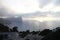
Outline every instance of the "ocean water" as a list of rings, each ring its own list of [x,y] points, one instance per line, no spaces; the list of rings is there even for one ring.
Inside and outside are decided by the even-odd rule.
[[[28,20],[30,21],[26,20],[28,21],[23,21],[21,26],[20,26],[18,30],[21,30],[19,29],[24,30],[29,30],[33,31],[34,29],[34,31],[46,29],[53,29],[57,27],[60,27],[60,21],[45,21],[41,22],[33,20]]]

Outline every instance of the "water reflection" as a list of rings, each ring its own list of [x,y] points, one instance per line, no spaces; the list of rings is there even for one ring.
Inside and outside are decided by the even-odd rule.
[[[23,25],[22,25],[24,29],[24,30],[28,29],[32,31],[33,30],[38,30],[49,29],[53,29],[59,26],[60,26],[60,21],[47,21],[41,22],[33,20],[28,20],[30,21],[23,21]]]

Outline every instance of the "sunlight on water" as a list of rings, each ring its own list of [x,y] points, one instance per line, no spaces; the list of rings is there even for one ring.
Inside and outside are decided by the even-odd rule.
[[[23,25],[23,27],[25,30],[28,29],[32,31],[33,30],[38,30],[49,29],[53,29],[57,27],[60,27],[60,21],[47,21],[41,22],[34,20],[24,20]]]

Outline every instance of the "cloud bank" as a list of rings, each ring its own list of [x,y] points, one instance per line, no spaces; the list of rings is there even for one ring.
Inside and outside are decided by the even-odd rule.
[[[40,17],[42,15],[42,16],[46,16],[46,15],[55,15],[55,16],[60,16],[59,12],[60,13],[60,0],[0,0],[1,4],[0,4],[0,16],[13,16],[14,14],[26,14],[27,12],[28,14],[35,13],[36,12],[37,15],[39,15],[37,13],[40,12]],[[43,15],[42,14],[43,14]]]

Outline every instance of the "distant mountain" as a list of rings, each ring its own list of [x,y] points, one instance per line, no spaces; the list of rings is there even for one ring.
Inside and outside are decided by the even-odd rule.
[[[20,27],[22,26],[22,18],[21,17],[15,18],[16,17],[12,17],[10,18],[0,18],[0,24],[3,24],[9,26],[11,28],[15,26]]]
[[[6,19],[0,18],[0,24],[8,25],[12,23],[10,21]]]
[[[10,17],[12,18],[8,18],[6,19],[12,22],[19,22],[17,23],[22,22],[22,18],[20,17],[14,18],[16,17]]]
[[[8,19],[11,23],[9,27],[11,28],[15,26],[19,27],[18,28],[18,30],[23,30],[21,29],[22,25],[22,18],[20,17],[14,18],[16,17],[12,17],[10,18],[6,18],[7,21]]]

